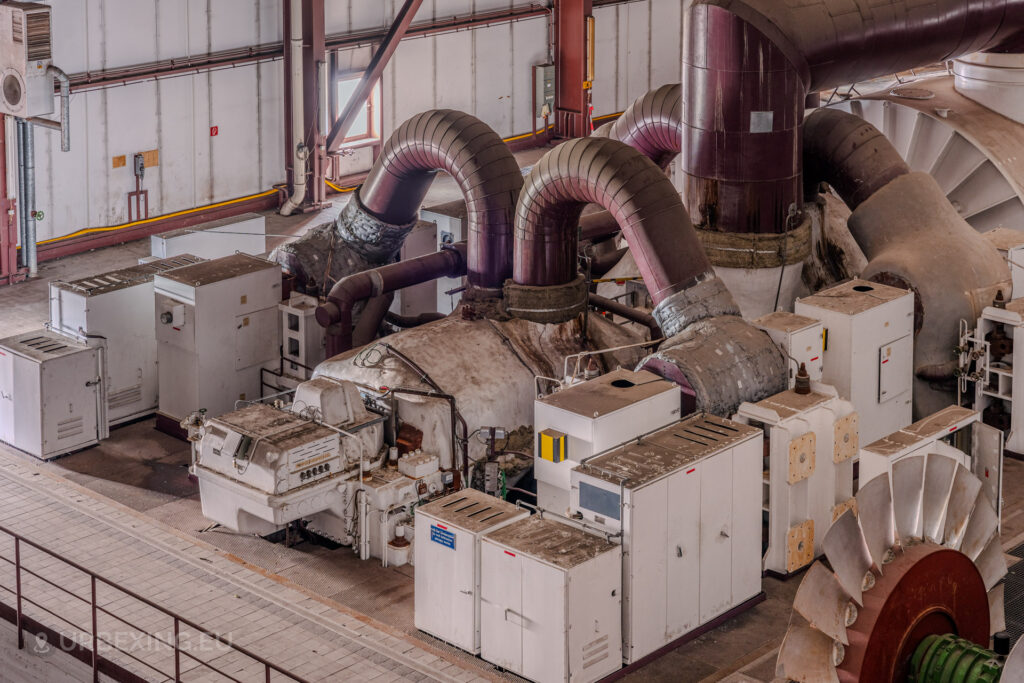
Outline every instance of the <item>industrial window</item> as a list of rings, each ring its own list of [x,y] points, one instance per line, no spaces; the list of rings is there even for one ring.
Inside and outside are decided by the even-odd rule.
[[[353,122],[341,144],[356,143],[377,138],[376,112],[378,108],[379,96],[379,84],[376,84],[361,113]],[[335,119],[340,116],[355,93],[361,78],[361,73],[339,76],[336,81]]]

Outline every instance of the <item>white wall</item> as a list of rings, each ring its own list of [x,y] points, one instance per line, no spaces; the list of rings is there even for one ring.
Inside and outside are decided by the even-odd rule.
[[[58,134],[36,128],[37,206],[47,217],[37,226],[40,241],[86,228],[127,222],[127,193],[135,188],[131,161],[133,153],[159,149],[160,166],[147,169],[144,185],[149,191],[151,217],[261,191],[284,180],[282,60],[72,94],[72,152],[60,153]],[[547,61],[548,19],[541,17],[514,23],[403,41],[386,70],[382,85],[382,132],[385,137],[406,118],[425,109],[446,107],[469,111],[491,125],[503,137],[529,132],[532,123],[531,106],[531,65]],[[279,0],[85,0],[58,3],[53,1],[54,62],[70,74],[114,68],[281,40],[281,6]],[[682,0],[643,0],[596,10],[597,56],[594,96],[595,115],[618,112],[650,87],[679,80]],[[330,0],[325,5],[327,34],[387,27],[402,0]],[[532,0],[425,0],[416,21],[528,5]],[[363,46],[340,53],[338,61],[358,70],[370,60],[371,50]],[[366,170],[370,161],[365,153],[346,159],[346,172]],[[127,166],[112,169],[112,158],[126,154]],[[218,136],[210,137],[210,126],[218,126]]]

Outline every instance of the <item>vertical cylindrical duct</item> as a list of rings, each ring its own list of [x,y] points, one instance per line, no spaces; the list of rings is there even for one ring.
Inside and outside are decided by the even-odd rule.
[[[19,117],[16,121],[15,132],[15,144],[17,151],[17,206],[18,230],[18,244],[22,247],[19,251],[19,266],[25,266],[27,253],[26,242],[25,158],[24,130],[26,126],[25,122]]]
[[[34,126],[26,122],[23,126],[24,146],[24,176],[25,184],[24,199],[25,203],[23,211],[25,215],[25,236],[23,247],[25,254],[25,263],[29,270],[29,276],[34,278],[37,274],[37,238],[35,212],[35,175],[34,152]]]

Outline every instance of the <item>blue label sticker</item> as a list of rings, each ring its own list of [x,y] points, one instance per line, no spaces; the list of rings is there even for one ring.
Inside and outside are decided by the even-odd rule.
[[[451,532],[436,525],[431,525],[430,530],[430,539],[435,542],[454,550],[455,548],[455,535]]]

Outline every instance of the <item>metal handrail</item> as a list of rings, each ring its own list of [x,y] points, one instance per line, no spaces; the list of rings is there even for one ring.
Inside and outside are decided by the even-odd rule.
[[[86,631],[66,618],[56,614],[42,605],[24,596],[22,582],[23,571],[43,582],[70,594],[89,605],[91,613],[91,637],[93,682],[98,683],[100,659],[97,646],[101,640],[115,650],[159,673],[169,675],[150,664],[140,660],[129,652],[100,637],[97,628],[97,614],[101,611],[113,618],[134,628],[144,635],[172,648],[174,653],[174,681],[180,681],[182,654],[198,664],[231,680],[237,680],[212,665],[179,648],[181,625],[185,626],[224,645],[264,667],[266,682],[270,681],[272,671],[299,683],[309,683],[307,680],[276,665],[243,647],[234,644],[228,640],[112,581],[0,525],[0,533],[14,539],[14,561],[0,555],[1,559],[15,567],[15,591],[4,586],[0,587],[16,595],[16,622],[18,649],[24,649],[24,616],[23,603],[27,603],[42,610],[82,631]],[[126,621],[97,603],[97,586],[101,583],[151,608],[173,620],[174,640],[169,642]],[[87,599],[69,591],[37,573],[23,567],[21,553],[22,543],[49,556],[89,577],[91,598]]]

